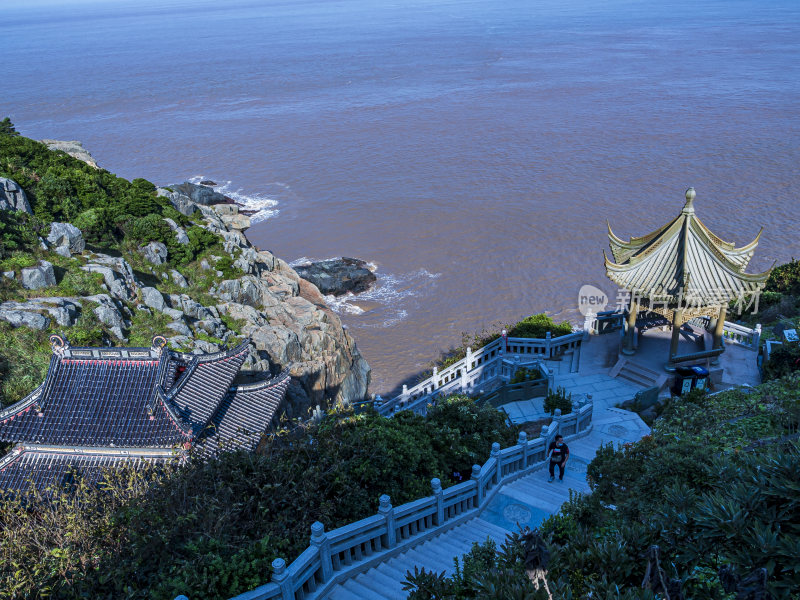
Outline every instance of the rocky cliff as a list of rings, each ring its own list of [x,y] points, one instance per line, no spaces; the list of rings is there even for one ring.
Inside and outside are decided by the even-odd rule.
[[[196,352],[213,352],[244,337],[251,339],[251,352],[242,372],[275,372],[288,366],[294,382],[289,390],[286,409],[290,416],[306,416],[309,408],[338,401],[356,401],[366,397],[371,371],[339,317],[328,308],[317,286],[301,278],[285,261],[253,246],[242,232],[249,224],[249,217],[239,214],[236,204],[204,205],[195,201],[181,190],[158,189],[180,213],[192,215],[192,219],[155,218],[155,223],[167,224],[168,244],[158,241],[138,245],[130,239],[119,245],[120,255],[87,247],[80,229],[69,223],[55,222],[39,234],[38,245],[4,258],[4,268],[0,282],[0,319],[15,328],[62,332],[68,337],[81,338],[82,315],[90,314],[106,330],[106,342],[115,345],[141,343],[140,322],[155,323],[174,348]],[[184,266],[171,260],[173,251],[193,242],[201,228],[213,234],[211,249]],[[21,187],[5,178],[0,196],[8,215],[31,212]]]

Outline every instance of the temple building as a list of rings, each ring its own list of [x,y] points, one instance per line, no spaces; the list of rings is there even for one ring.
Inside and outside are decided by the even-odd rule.
[[[745,270],[757,247],[761,231],[751,243],[738,248],[732,243],[723,241],[708,229],[696,215],[694,206],[695,190],[689,187],[685,195],[685,204],[680,214],[668,224],[643,237],[633,237],[627,242],[614,235],[609,224],[608,235],[614,261],[605,258],[606,275],[615,283],[630,293],[630,298],[622,354],[635,354],[634,336],[638,318],[643,314],[659,315],[673,328],[667,370],[674,370],[674,365],[682,362],[716,358],[724,351],[722,337],[727,309],[732,300],[747,305],[756,299],[766,282],[771,270],[750,275]],[[713,345],[709,350],[683,355],[678,354],[680,329],[689,319],[708,316],[712,321]]]
[[[96,483],[104,469],[125,463],[135,465],[186,458],[191,451],[208,458],[228,449],[255,450],[264,432],[277,417],[290,381],[287,370],[276,377],[248,385],[232,385],[248,353],[248,340],[234,348],[213,354],[192,355],[168,350],[164,337],[156,336],[151,348],[72,348],[60,335],[50,337],[53,352],[45,381],[24,399],[0,411],[0,441],[17,444],[0,462],[0,490],[26,491],[32,483],[40,489],[53,485],[67,485],[77,477]]]

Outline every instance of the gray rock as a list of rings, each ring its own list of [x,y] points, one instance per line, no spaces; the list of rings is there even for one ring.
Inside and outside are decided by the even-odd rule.
[[[179,272],[175,269],[171,269],[170,272],[171,277],[174,283],[176,283],[179,287],[184,288],[188,288],[188,283],[185,277]]]
[[[334,259],[316,262],[296,267],[295,270],[299,276],[309,281],[318,287],[321,293],[328,295],[340,296],[349,292],[355,294],[366,291],[376,280],[376,276],[368,269],[365,261],[352,258],[343,257],[339,259]]]
[[[191,337],[192,335],[191,329],[182,321],[176,321],[167,325],[167,329],[168,328],[174,331],[180,335]]]
[[[146,306],[162,312],[166,306],[163,296],[155,287],[142,287],[140,290],[142,301]]]
[[[200,329],[213,337],[221,338],[225,335],[227,328],[223,322],[219,319],[210,318],[195,322],[195,327]]]
[[[3,277],[10,279],[15,279],[15,273],[12,269],[12,271],[5,271],[2,273]]]
[[[230,199],[209,187],[188,182],[177,185],[170,186],[174,191],[189,197],[191,201],[197,204],[207,206],[215,204],[229,203]]]
[[[49,245],[58,248],[66,246],[69,252],[66,254],[73,253],[81,253],[85,248],[85,242],[81,230],[69,223],[63,223],[53,222],[51,226],[47,241]]]
[[[153,241],[146,245],[139,247],[139,251],[144,257],[148,261],[153,264],[158,265],[164,264],[166,262],[168,253],[166,245],[161,242],[157,242]]]
[[[177,242],[182,245],[185,245],[190,243],[188,236],[183,228],[178,225],[172,219],[166,218],[164,219],[170,227],[175,233]]]
[[[201,269],[207,271],[211,269],[211,267],[206,259],[203,259],[200,264]]]
[[[58,325],[63,326],[71,326],[75,324],[80,313],[80,303],[76,300],[71,298],[51,297],[43,298],[32,298],[22,302],[7,301],[0,304],[0,310],[34,312],[42,314],[45,313],[50,317],[55,320]]]
[[[124,325],[124,321],[118,309],[111,302],[100,304],[93,309],[94,314],[96,315],[101,322],[108,326],[112,333],[119,339],[123,339],[123,334],[122,329]]]
[[[97,164],[94,160],[89,151],[84,148],[81,142],[76,140],[68,141],[55,140],[47,139],[39,140],[46,145],[52,150],[62,151],[73,157],[86,163],[95,168],[99,168]]]
[[[185,314],[180,310],[172,308],[164,308],[162,312],[167,315],[171,318],[176,321],[182,319]]]
[[[193,349],[192,353],[197,354],[207,354],[219,352],[220,346],[216,344],[203,340],[194,340],[194,344],[195,348]]]
[[[38,313],[18,310],[4,310],[0,309],[0,319],[9,323],[14,327],[25,327],[40,330],[44,330],[48,328],[50,323],[50,319]]]
[[[8,178],[0,177],[0,210],[21,211],[28,213],[33,213],[24,191],[16,182]]]
[[[53,249],[53,252],[67,258],[71,258],[71,253],[69,249],[69,246],[65,245],[61,246],[60,246]]]
[[[35,267],[23,268],[21,272],[21,281],[24,288],[29,289],[39,289],[56,285],[56,281],[53,266],[49,261],[40,261],[39,265]]]
[[[248,215],[236,214],[234,215],[221,215],[221,219],[228,229],[239,230],[239,231],[248,229],[251,225],[251,221]]]
[[[173,350],[181,351],[189,345],[192,341],[190,337],[181,335],[176,335],[168,338],[168,342],[170,346]]]
[[[124,259],[114,259],[118,262],[113,262],[101,259],[102,265],[94,261],[100,257],[94,256],[91,262],[79,267],[83,270],[92,273],[100,273],[103,277],[104,283],[110,294],[116,298],[123,300],[132,300],[135,296],[135,291],[137,284],[130,266]]]
[[[227,301],[248,305],[254,307],[262,306],[261,299],[262,294],[258,284],[253,280],[252,275],[238,279],[232,280],[225,280],[220,282],[217,293],[220,298]]]

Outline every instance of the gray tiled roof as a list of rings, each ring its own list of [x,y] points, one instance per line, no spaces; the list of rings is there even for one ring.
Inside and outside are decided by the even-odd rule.
[[[254,449],[282,403],[290,380],[287,372],[266,381],[235,387],[231,385],[247,355],[249,342],[245,341],[235,348],[210,355],[188,355],[157,348],[73,348],[63,343],[56,347],[44,383],[22,401],[0,411],[0,441],[21,443],[16,449],[0,459],[0,489],[26,490],[31,480],[39,487],[70,482],[73,467],[90,481],[96,481],[103,467],[112,467],[128,460],[135,466],[147,461],[166,461],[175,449],[185,449],[197,442],[201,455],[210,456],[227,447]]]
[[[104,470],[124,465],[137,468],[146,463],[163,463],[177,457],[167,449],[160,452],[148,451],[120,451],[113,448],[97,449],[44,446],[38,447],[29,447],[19,446],[0,459],[0,490],[26,491],[32,484],[42,491],[51,486],[69,485],[81,477],[90,484],[96,483],[102,475]]]
[[[167,447],[191,440],[191,429],[178,420],[162,399],[155,398],[157,385],[164,359],[76,358],[54,354],[43,388],[33,401],[30,396],[0,414],[0,441],[63,445],[151,447]]]
[[[222,450],[240,449],[255,450],[263,433],[276,418],[290,381],[288,370],[271,379],[253,384],[238,386],[231,389],[212,418],[210,423],[198,440],[199,449],[203,454],[212,455]]]
[[[171,390],[167,390],[167,396],[174,405],[184,422],[191,424],[195,432],[201,431],[206,425],[219,406],[239,371],[248,353],[249,342],[246,341],[233,349],[215,354],[194,356],[184,372]]]

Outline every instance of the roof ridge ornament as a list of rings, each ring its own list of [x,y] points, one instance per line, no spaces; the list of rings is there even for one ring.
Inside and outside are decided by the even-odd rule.
[[[52,334],[49,338],[49,340],[53,353],[61,356],[69,349],[70,345],[67,339],[57,334]]]
[[[693,204],[696,194],[694,187],[690,187],[685,191],[685,196],[686,202],[683,208],[682,213],[686,214],[695,212]]]
[[[157,335],[152,338],[151,346],[151,350],[155,353],[160,356],[162,352],[164,347],[167,345],[167,341],[165,337],[161,335]]]

